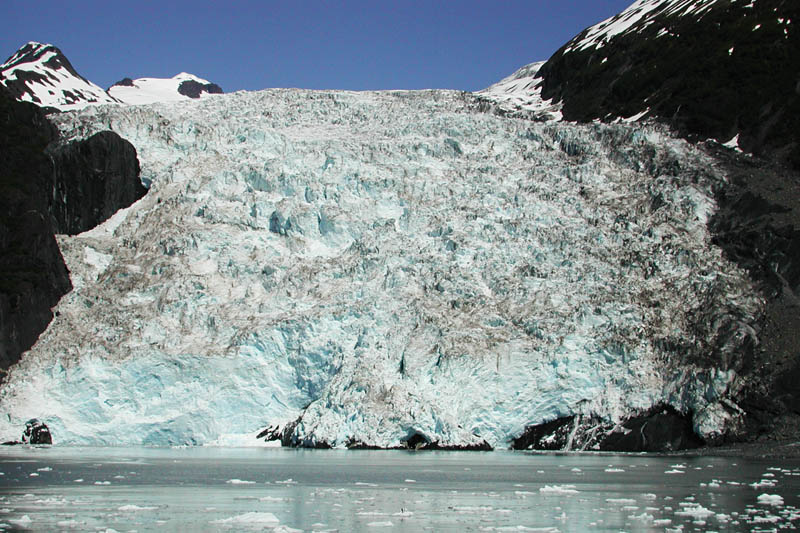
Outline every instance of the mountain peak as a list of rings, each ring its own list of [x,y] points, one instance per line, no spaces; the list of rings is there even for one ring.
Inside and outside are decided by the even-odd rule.
[[[0,66],[0,84],[4,85],[18,100],[34,103],[43,107],[50,107],[62,110],[78,109],[90,104],[111,103],[119,103],[102,89],[79,74],[59,48],[51,44],[30,41],[21,47]]]
[[[39,63],[44,64],[53,69],[64,68],[73,75],[82,78],[77,72],[60,49],[51,44],[40,43],[35,41],[30,41],[15,52],[3,65],[3,71],[12,67],[20,67],[25,64],[34,64]]]

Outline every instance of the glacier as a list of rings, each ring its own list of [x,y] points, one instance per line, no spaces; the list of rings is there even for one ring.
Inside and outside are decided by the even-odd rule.
[[[704,153],[656,125],[545,123],[491,113],[483,97],[456,91],[339,92],[280,89],[227,94],[199,100],[138,106],[96,106],[52,117],[67,141],[111,129],[136,146],[148,195],[91,231],[58,239],[75,288],[55,308],[56,316],[37,343],[7,375],[0,393],[0,437],[16,438],[25,420],[36,417],[48,425],[57,444],[157,445],[224,444],[249,439],[270,425],[289,429],[294,444],[342,447],[355,443],[391,448],[416,435],[444,446],[507,446],[530,425],[580,413],[618,422],[631,413],[665,403],[691,415],[701,437],[722,434],[737,420],[728,405],[743,383],[736,371],[741,346],[754,340],[763,303],[745,272],[727,260],[712,242],[707,223],[715,209],[714,192],[726,179]]]

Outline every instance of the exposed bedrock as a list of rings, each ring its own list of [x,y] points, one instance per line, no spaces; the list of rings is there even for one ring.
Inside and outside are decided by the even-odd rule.
[[[53,225],[48,211],[49,181],[53,171],[51,160],[44,154],[45,147],[57,137],[57,132],[36,105],[17,102],[5,88],[0,87],[0,368],[3,372],[18,360],[22,352],[31,346],[53,317],[51,309],[62,295],[71,289],[69,275],[54,235]]]
[[[134,147],[112,132],[100,133],[87,140],[51,150],[46,148],[58,139],[58,132],[36,105],[16,101],[6,89],[0,87],[0,371],[3,375],[37,339],[53,317],[52,308],[72,287],[67,269],[54,235],[58,233],[75,233],[89,229],[121,208],[129,205],[146,192],[138,179],[138,164]]]
[[[221,87],[213,83],[201,83],[195,80],[187,80],[180,83],[178,90],[179,93],[190,98],[199,98],[202,93],[215,94],[223,94]]]
[[[566,450],[579,451],[590,450],[632,452],[663,452],[697,448],[704,443],[696,434],[692,424],[692,418],[677,412],[674,408],[667,406],[657,406],[637,416],[632,417],[619,424],[615,424],[590,416],[575,415],[558,419],[542,424],[528,427],[522,435],[513,441],[512,448],[520,450]]]
[[[669,13],[673,6],[663,2],[664,13],[650,21],[644,19],[636,26],[599,44],[584,42],[592,28],[587,29],[564,46],[546,62],[538,74],[544,78],[543,97],[563,102],[563,115],[566,120],[588,121],[628,117],[645,112],[647,117],[659,117],[687,137],[702,140],[710,137],[724,142],[738,134],[738,143],[745,151],[773,156],[788,161],[796,168],[800,168],[800,95],[796,65],[800,59],[799,33],[787,30],[785,22],[800,16],[797,3],[784,0],[762,0],[758,2],[717,2],[700,16]]]
[[[54,166],[49,209],[55,221],[55,232],[73,235],[90,229],[104,221],[121,208],[128,206],[143,196],[147,191],[139,179],[140,170],[135,147],[115,133],[108,131],[102,131],[86,139],[55,147],[49,150]]]
[[[746,411],[744,438],[751,439],[767,436],[775,438],[796,438],[800,433],[800,390],[797,385],[800,374],[800,173],[779,162],[744,156],[713,144],[708,148],[728,177],[729,183],[718,190],[717,199],[719,209],[710,222],[715,244],[723,249],[727,257],[748,271],[765,300],[765,310],[758,325],[758,343],[745,353],[738,371],[749,379],[736,401]]]

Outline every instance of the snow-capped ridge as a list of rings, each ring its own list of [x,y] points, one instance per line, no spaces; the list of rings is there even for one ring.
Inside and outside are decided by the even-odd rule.
[[[207,80],[186,72],[182,72],[170,78],[154,78],[148,77],[135,79],[125,78],[111,86],[108,90],[109,94],[126,104],[135,105],[151,104],[157,102],[170,102],[201,98],[213,94],[223,94],[222,89],[217,85]]]
[[[536,119],[545,120],[561,120],[560,104],[541,98],[543,79],[537,74],[546,61],[539,61],[524,66],[500,81],[475,93],[495,103],[507,113],[533,115]]]
[[[718,0],[638,0],[620,13],[584,30],[582,38],[574,40],[566,51],[575,51],[594,47],[599,49],[616,36],[630,32],[639,31],[656,22],[656,18],[664,16],[675,17],[693,16],[698,19],[711,8]]]
[[[107,91],[80,75],[63,53],[54,45],[31,41],[21,47],[0,66],[0,82],[19,100],[62,111],[77,110],[90,105],[113,104],[148,104],[158,102],[169,102],[196,99],[224,92],[217,84],[187,72],[182,72],[168,79],[146,77],[137,79],[125,78],[116,83]]]
[[[61,51],[53,45],[30,41],[19,49],[0,66],[0,82],[19,100],[36,104],[43,107],[50,107],[62,110],[80,109],[89,105],[120,103],[101,88],[80,75]]]

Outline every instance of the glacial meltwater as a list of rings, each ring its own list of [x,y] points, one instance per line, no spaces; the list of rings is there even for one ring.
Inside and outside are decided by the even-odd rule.
[[[601,454],[533,454],[518,452],[436,452],[301,450],[273,448],[130,448],[18,447],[0,449],[0,526],[1,530],[67,531],[344,531],[778,531],[800,527],[800,460]]]

